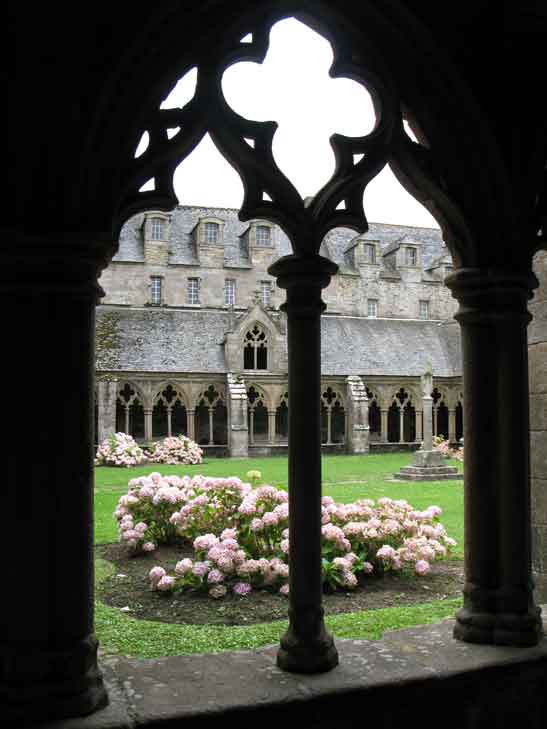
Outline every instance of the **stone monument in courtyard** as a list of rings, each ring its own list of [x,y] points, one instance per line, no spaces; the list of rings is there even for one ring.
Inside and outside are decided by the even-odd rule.
[[[433,388],[432,367],[429,363],[421,379],[423,405],[422,409],[423,415],[423,440],[421,448],[415,452],[413,465],[404,467],[395,475],[396,479],[423,481],[452,480],[464,478],[456,468],[444,464],[444,456],[437,451],[433,451],[433,399],[431,395]]]

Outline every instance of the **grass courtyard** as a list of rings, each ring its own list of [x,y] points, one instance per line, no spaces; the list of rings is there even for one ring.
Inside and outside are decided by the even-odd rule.
[[[117,608],[96,601],[96,630],[103,652],[149,658],[180,654],[252,648],[277,642],[287,623],[283,620],[251,625],[187,625],[136,619]],[[383,496],[406,500],[419,510],[435,503],[443,509],[441,520],[450,536],[458,542],[451,555],[451,560],[463,559],[463,486],[461,481],[415,483],[393,482],[393,474],[410,461],[410,454],[383,454],[366,456],[324,456],[322,460],[323,494],[331,496],[338,502],[347,503],[366,498],[377,500]],[[126,492],[129,479],[157,471],[163,474],[221,476],[237,476],[245,481],[245,474],[251,469],[260,471],[264,481],[280,488],[287,487],[287,459],[279,457],[258,459],[209,459],[197,466],[142,466],[124,469],[104,467],[95,469],[95,541],[98,546],[118,541],[116,523],[112,515],[120,496]],[[461,601],[457,598],[417,604],[331,615],[326,618],[328,628],[336,638],[378,639],[384,631],[437,621],[454,614]],[[114,575],[117,568],[110,562],[100,558],[96,560],[96,584]],[[453,460],[450,464],[462,469],[461,462]],[[143,584],[143,592],[149,588]]]

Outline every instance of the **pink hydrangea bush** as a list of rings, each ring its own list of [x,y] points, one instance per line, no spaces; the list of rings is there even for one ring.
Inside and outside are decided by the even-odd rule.
[[[197,443],[186,436],[182,435],[178,436],[169,436],[153,445],[148,455],[149,462],[164,464],[176,465],[180,464],[189,465],[201,464],[203,459],[203,450],[199,447]]]
[[[157,544],[178,542],[192,546],[194,555],[180,560],[170,572],[157,565],[150,572],[151,589],[166,593],[187,589],[207,591],[215,600],[231,592],[242,597],[257,589],[276,591],[287,595],[289,569],[288,496],[286,492],[269,485],[253,487],[237,478],[177,477],[155,474],[132,480],[127,494],[121,497],[115,513],[120,532],[120,539],[136,552],[153,550]],[[412,571],[419,576],[427,574],[433,561],[443,558],[455,544],[439,521],[442,509],[433,505],[422,511],[416,510],[404,500],[381,499],[376,502],[365,499],[348,504],[339,504],[330,497],[322,497],[322,549],[324,586],[330,590],[353,590],[367,575],[394,570]]]
[[[462,443],[461,447],[455,448],[451,448],[448,441],[444,437],[443,435],[438,435],[433,437],[433,450],[440,453],[447,458],[453,458],[462,461],[464,460],[463,438],[461,441]]]
[[[95,460],[95,465],[99,466],[104,465],[111,466],[128,467],[142,464],[147,462],[147,457],[143,450],[139,447],[134,439],[131,435],[119,432],[111,435],[104,439],[97,449]]]

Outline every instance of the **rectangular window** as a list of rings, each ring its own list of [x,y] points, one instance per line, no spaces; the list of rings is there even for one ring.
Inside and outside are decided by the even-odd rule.
[[[187,297],[187,303],[193,305],[197,305],[200,303],[199,298],[199,278],[188,278]]]
[[[271,293],[271,281],[260,281],[260,297],[262,305],[266,307],[270,305]]]
[[[367,316],[370,318],[378,318],[378,299],[367,299]]]
[[[150,293],[150,300],[151,304],[157,305],[161,305],[162,295],[162,277],[158,276],[151,276]]]
[[[224,296],[224,302],[226,306],[235,306],[235,280],[229,279],[225,279]]]
[[[419,315],[420,319],[429,319],[429,301],[424,300],[420,300],[419,303]]]
[[[371,264],[376,264],[376,247],[371,244],[365,244],[364,249],[364,254],[365,262]]]
[[[154,240],[164,240],[165,226],[165,221],[159,218],[152,218],[151,223],[151,238]]]
[[[215,244],[218,242],[219,232],[219,224],[212,222],[206,222],[204,225],[204,242],[211,244]]]
[[[268,226],[262,225],[258,225],[256,228],[256,246],[269,246],[271,242],[271,230]]]
[[[417,252],[416,248],[410,247],[406,247],[406,266],[417,266]]]

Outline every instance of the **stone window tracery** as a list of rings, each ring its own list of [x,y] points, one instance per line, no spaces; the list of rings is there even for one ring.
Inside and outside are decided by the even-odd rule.
[[[153,437],[162,437],[174,435],[188,434],[187,410],[184,396],[174,385],[168,384],[165,388],[156,395],[152,416],[152,431]]]
[[[138,393],[129,383],[125,383],[123,387],[118,392],[116,403],[116,428],[117,432],[123,432],[133,436],[135,439],[140,438],[144,438],[145,433],[144,422],[144,411],[142,399]]]
[[[268,342],[266,332],[259,324],[255,324],[245,335],[244,340],[244,358],[243,367],[247,370],[266,370],[268,365]]]
[[[257,440],[264,441],[268,440],[269,430],[267,403],[264,391],[258,385],[253,385],[247,390],[248,406],[248,415],[249,441],[251,445]]]
[[[201,445],[214,445],[225,444],[227,440],[227,415],[226,406],[224,400],[224,393],[211,384],[208,388],[200,393],[197,400],[197,406],[195,412],[195,421],[196,441]]]
[[[345,410],[343,397],[329,386],[322,392],[321,399],[321,442],[327,445],[331,445],[337,443],[343,443],[345,438]]]
[[[279,403],[276,409],[275,420],[275,431],[277,442],[283,442],[287,440],[288,434],[288,390],[280,396]]]

